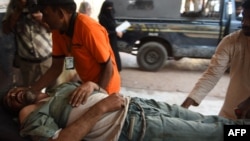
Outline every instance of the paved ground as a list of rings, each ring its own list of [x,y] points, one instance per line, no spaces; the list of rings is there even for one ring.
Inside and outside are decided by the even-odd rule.
[[[174,61],[174,60],[167,62],[165,66],[161,70],[157,72],[151,72],[141,71],[138,66],[136,62],[136,57],[132,55],[124,53],[120,53],[122,61],[123,67],[121,74],[122,82],[122,86],[121,93],[126,95],[143,97],[148,98],[153,98],[157,100],[166,101],[173,104],[181,104],[193,87],[203,72],[207,67],[209,63],[209,59],[196,59],[184,58],[178,61]],[[220,80],[216,86],[209,94],[201,104],[199,107],[191,107],[190,109],[206,114],[217,114],[223,102],[223,100],[227,87],[229,79],[228,74],[225,74]]]

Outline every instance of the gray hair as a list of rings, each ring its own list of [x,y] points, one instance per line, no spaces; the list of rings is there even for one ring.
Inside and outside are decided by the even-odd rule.
[[[81,2],[78,12],[79,11],[80,13],[87,14],[88,14],[89,10],[91,10],[91,7],[89,3],[85,1]]]

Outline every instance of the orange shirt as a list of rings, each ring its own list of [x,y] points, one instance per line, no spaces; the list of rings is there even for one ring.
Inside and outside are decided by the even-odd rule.
[[[86,15],[82,14],[78,14],[75,22],[73,35],[72,39],[65,34],[60,34],[59,31],[53,31],[52,35],[53,43],[53,53],[52,51],[53,56],[74,56],[74,64],[76,70],[83,82],[90,81],[94,81],[92,82],[98,83],[100,79],[101,69],[100,64],[106,62],[110,56],[112,61],[113,67],[113,74],[111,79],[108,85],[105,89],[110,94],[119,92],[121,83],[120,76],[119,72],[118,72],[116,64],[114,55],[111,47],[109,43],[108,34],[106,30],[97,22],[93,19]]]

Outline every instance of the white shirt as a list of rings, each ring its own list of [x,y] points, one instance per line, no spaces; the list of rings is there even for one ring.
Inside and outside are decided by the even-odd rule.
[[[130,99],[129,97],[124,97],[125,99],[125,108],[124,108],[121,110],[115,112],[109,113],[107,113],[100,118],[100,119],[91,130],[84,138],[84,140],[89,141],[117,141],[119,138],[120,133],[122,129],[125,118],[126,117]],[[73,108],[71,112],[68,121],[67,125],[68,124],[72,123],[73,121],[77,119],[89,109],[89,108],[102,99],[103,99],[108,96],[107,94],[97,93],[99,94],[94,94],[89,97],[86,101],[86,103],[77,107]]]

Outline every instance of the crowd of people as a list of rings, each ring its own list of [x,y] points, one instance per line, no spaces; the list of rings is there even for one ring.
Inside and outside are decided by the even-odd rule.
[[[91,17],[91,6],[87,2],[82,2],[78,11],[74,0],[37,0],[36,7],[29,7],[31,1],[19,0],[11,0],[2,23],[2,32],[15,37],[17,62],[13,60],[20,69],[24,81],[22,85],[8,88],[2,95],[2,106],[9,113],[18,118],[20,129],[20,135],[28,140],[82,140],[133,140],[184,140],[203,140],[223,140],[223,125],[250,125],[250,111],[250,58],[250,52],[248,42],[250,42],[250,0],[245,0],[242,5],[243,11],[242,28],[224,37],[219,44],[206,71],[202,75],[193,89],[181,105],[171,104],[133,97],[125,97],[120,93],[121,81],[120,71],[122,70],[121,62],[117,45],[117,38],[122,37],[124,33],[116,32],[116,24],[114,18],[114,10],[113,3],[107,0],[103,2],[97,21]],[[188,110],[191,105],[198,106],[205,97],[213,88],[228,68],[230,68],[230,80],[224,103],[219,114],[207,116]],[[58,79],[65,70],[75,70],[78,79],[67,79],[65,83],[58,84]]]

